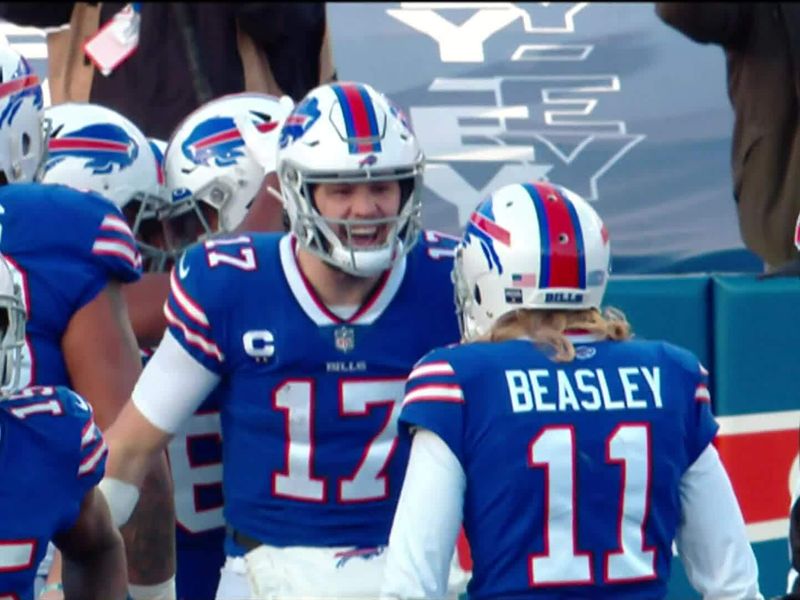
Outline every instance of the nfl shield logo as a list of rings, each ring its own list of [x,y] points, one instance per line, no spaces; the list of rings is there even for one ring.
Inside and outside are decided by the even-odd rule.
[[[335,347],[340,351],[344,353],[351,352],[354,348],[354,330],[349,327],[343,326],[338,328],[334,331]]]

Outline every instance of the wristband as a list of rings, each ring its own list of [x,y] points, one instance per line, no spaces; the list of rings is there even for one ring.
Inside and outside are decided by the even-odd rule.
[[[128,590],[129,595],[132,600],[176,600],[177,595],[174,575],[166,581],[162,583],[153,585],[140,585],[128,584]]]

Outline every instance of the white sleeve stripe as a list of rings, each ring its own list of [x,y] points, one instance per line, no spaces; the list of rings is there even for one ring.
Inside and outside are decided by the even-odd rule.
[[[176,301],[182,310],[196,323],[204,327],[209,327],[209,322],[207,317],[200,307],[185,293],[179,283],[174,270],[171,275],[171,288]]]
[[[126,235],[132,238],[134,238],[133,234],[127,223],[121,218],[111,215],[107,215],[100,224],[100,229],[106,231],[115,231]]]
[[[91,429],[93,424],[93,420],[89,419],[84,426],[81,433],[81,447],[83,447],[91,440],[87,440],[87,436]]]
[[[697,386],[695,393],[695,401],[701,401],[710,402],[711,399],[709,389],[704,385],[702,384]]]
[[[99,431],[95,425],[93,421],[89,421],[84,429],[81,440],[81,447],[83,448],[92,442],[97,439]]]
[[[164,313],[166,318],[169,323],[179,328],[185,336],[187,343],[198,348],[206,354],[220,362],[223,362],[223,356],[218,346],[213,341],[209,340],[198,333],[191,330],[180,320],[176,317],[169,307],[168,302],[164,307]]]
[[[464,403],[463,392],[459,385],[455,384],[434,384],[421,386],[406,394],[403,400],[403,405],[419,401],[439,401],[460,403]]]
[[[107,446],[104,440],[91,454],[84,458],[79,467],[78,471],[78,475],[84,475],[92,471],[107,452]]]
[[[117,256],[124,259],[135,268],[141,267],[141,258],[137,250],[124,242],[119,240],[100,238],[93,243],[92,252],[96,254]]]
[[[438,376],[455,375],[455,372],[448,362],[442,361],[425,364],[412,370],[412,371],[408,377],[409,380],[421,377],[432,376]]]

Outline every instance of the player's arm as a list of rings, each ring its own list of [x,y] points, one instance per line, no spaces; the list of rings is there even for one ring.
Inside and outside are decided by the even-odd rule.
[[[724,598],[737,599],[763,599],[759,591],[757,563],[747,537],[744,520],[728,476],[715,448],[709,444],[683,476],[680,483],[680,494],[682,517],[676,536],[676,545],[691,584],[706,599]]]
[[[122,538],[112,521],[108,508],[102,494],[93,487],[84,497],[77,521],[71,528],[58,534],[53,541],[63,555],[63,588],[65,600],[124,600],[127,595],[126,561]]]
[[[123,287],[123,293],[127,306],[129,319],[139,347],[144,348],[150,348],[157,345],[162,337],[167,325],[163,312],[163,306],[169,294],[170,285],[168,273],[145,273],[139,281]]]
[[[218,383],[220,377],[195,360],[175,339],[168,330],[136,385],[131,400],[125,406],[117,419],[105,434],[109,450],[105,479],[99,484],[107,498],[115,523],[120,525],[126,522],[138,500],[138,491],[148,470],[186,419],[194,412]]]
[[[62,338],[61,346],[72,388],[92,405],[97,425],[104,430],[110,426],[127,400],[141,371],[141,363],[135,338],[129,321],[121,283],[110,281],[95,298],[77,311],[72,317]]]
[[[129,321],[121,283],[111,281],[98,294],[73,315],[62,338],[62,349],[73,389],[86,399],[93,407],[96,421],[101,429],[107,429],[117,416],[128,398],[141,371],[141,363],[135,338]],[[122,533],[125,539],[130,581],[140,585],[155,585],[163,583],[174,575],[175,567],[174,532],[174,503],[171,479],[165,454],[152,460],[147,480],[142,489],[142,500],[136,513]],[[142,541],[147,541],[146,548],[142,547]]]
[[[421,428],[414,434],[408,466],[390,534],[387,562],[381,593],[381,597],[416,598],[444,598],[447,594],[448,577],[456,540],[462,522],[463,496],[466,484],[465,474],[458,460],[444,441],[433,432]]]

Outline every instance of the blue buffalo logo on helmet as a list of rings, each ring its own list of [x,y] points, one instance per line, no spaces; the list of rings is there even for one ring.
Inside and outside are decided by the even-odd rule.
[[[159,185],[164,185],[165,181],[164,166],[164,157],[162,152],[158,145],[151,140],[148,140],[148,142],[156,160],[157,176],[157,180]]]
[[[358,165],[362,168],[374,166],[378,160],[377,155],[371,154],[364,158],[359,161]]]
[[[492,271],[496,265],[499,274],[503,274],[503,267],[494,245],[496,242],[506,246],[510,246],[511,233],[496,223],[492,207],[492,197],[481,203],[471,216],[465,231],[465,241],[470,243],[473,236],[479,240],[483,253],[487,260],[488,268]]]
[[[311,97],[300,103],[286,119],[282,128],[279,143],[280,148],[286,147],[290,141],[294,141],[301,138],[316,121],[320,117],[321,113],[318,106],[318,97]]]
[[[181,146],[182,152],[186,158],[199,165],[211,166],[212,160],[215,166],[224,167],[236,164],[237,160],[243,156],[244,140],[232,117],[215,117],[206,120],[197,125]],[[277,128],[278,122],[274,121],[268,116],[250,112],[259,121],[254,121],[257,130],[261,133],[266,133]]]
[[[0,115],[0,127],[12,124],[14,119],[26,98],[32,98],[37,109],[43,109],[43,95],[39,80],[24,57],[20,57],[21,59],[17,69],[9,81],[0,84],[0,101],[8,95],[8,101]]]
[[[135,140],[120,126],[108,123],[89,125],[62,135],[61,128],[54,131],[48,142],[48,156],[44,171],[49,170],[67,158],[86,159],[85,168],[92,169],[93,174],[107,174],[113,172],[115,165],[119,171],[131,166],[138,156],[139,148]]]
[[[391,114],[398,119],[401,123],[408,131],[413,133],[409,119],[407,117],[403,111],[391,101],[387,98]]]

